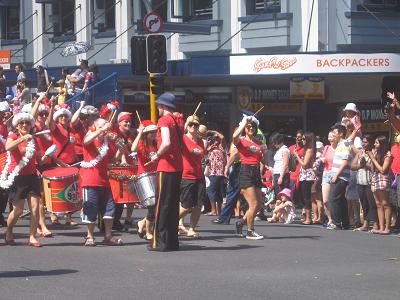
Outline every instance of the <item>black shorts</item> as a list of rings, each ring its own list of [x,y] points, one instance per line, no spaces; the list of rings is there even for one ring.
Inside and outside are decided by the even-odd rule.
[[[243,189],[251,187],[262,188],[263,186],[261,178],[259,165],[244,165],[242,164],[240,169],[239,180],[240,189]]]
[[[30,195],[40,197],[41,191],[41,186],[39,178],[37,174],[30,175],[20,175],[16,176],[13,184],[9,190],[9,200],[13,201],[25,199]]]
[[[204,199],[206,195],[206,190],[205,179],[198,179],[194,180],[188,179],[182,179],[180,187],[181,194],[180,197],[181,206],[186,209],[189,209],[198,206],[202,206],[204,202]]]

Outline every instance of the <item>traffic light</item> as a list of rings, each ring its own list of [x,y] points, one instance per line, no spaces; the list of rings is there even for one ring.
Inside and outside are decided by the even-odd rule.
[[[165,74],[167,71],[167,56],[166,43],[166,39],[164,35],[156,34],[158,35],[148,35],[146,40],[147,50],[147,69],[148,73],[153,74]]]
[[[131,39],[131,65],[132,73],[135,75],[146,75],[147,73],[146,58],[146,37],[144,36],[133,36]]]
[[[151,93],[158,96],[164,92],[164,77],[160,75],[151,75],[150,78],[150,87]]]

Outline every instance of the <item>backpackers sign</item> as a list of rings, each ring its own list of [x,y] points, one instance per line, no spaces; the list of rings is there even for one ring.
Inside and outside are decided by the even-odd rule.
[[[11,61],[11,50],[0,50],[0,66],[4,67],[2,68],[5,69],[10,69]]]

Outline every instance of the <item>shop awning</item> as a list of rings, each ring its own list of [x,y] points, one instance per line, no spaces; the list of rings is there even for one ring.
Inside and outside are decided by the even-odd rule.
[[[0,6],[11,6],[15,7],[20,5],[19,1],[20,2],[21,1],[15,0],[0,0]]]

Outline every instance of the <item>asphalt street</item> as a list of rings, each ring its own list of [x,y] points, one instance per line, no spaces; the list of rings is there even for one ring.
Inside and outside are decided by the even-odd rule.
[[[164,253],[146,251],[146,241],[139,239],[134,228],[127,233],[120,234],[125,244],[119,248],[101,245],[102,238],[99,234],[95,240],[100,244],[94,248],[84,247],[85,226],[71,228],[65,226],[51,227],[56,236],[41,240],[46,246],[38,249],[26,246],[28,219],[21,219],[16,229],[17,247],[7,246],[0,240],[0,299],[320,299],[398,299],[400,290],[400,239],[397,235],[384,236],[348,231],[329,231],[319,226],[268,224],[263,221],[257,221],[256,230],[265,236],[265,240],[251,241],[234,236],[234,225],[214,225],[210,223],[213,217],[203,216],[200,221],[199,231],[203,239],[197,240],[181,237],[181,251]],[[144,215],[145,210],[134,210],[135,217]]]

